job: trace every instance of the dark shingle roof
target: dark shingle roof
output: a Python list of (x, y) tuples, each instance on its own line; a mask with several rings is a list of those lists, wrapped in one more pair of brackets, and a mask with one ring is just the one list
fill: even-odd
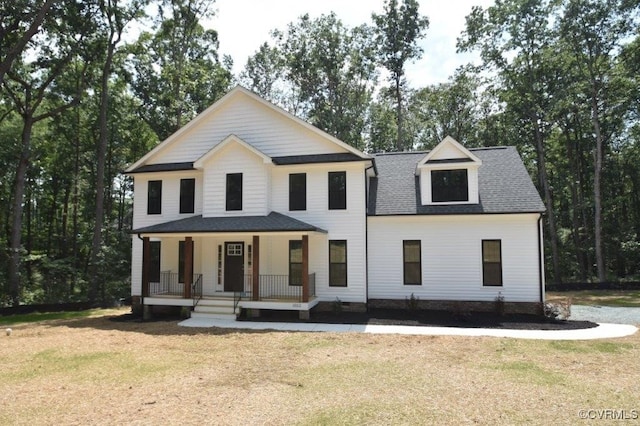
[(478, 170), (480, 203), (467, 205), (421, 205), (419, 177), (415, 175), (417, 163), (426, 156), (426, 152), (408, 153), (379, 154), (374, 156), (379, 176), (371, 180), (368, 215), (411, 215), (520, 213), (543, 212), (545, 208), (515, 147), (497, 147), (495, 148), (470, 149), (483, 163)]
[(183, 162), (179, 163), (165, 163), (145, 165), (139, 167), (127, 173), (130, 174), (136, 173), (155, 172), (178, 171), (189, 170), (194, 170), (193, 162)]
[(277, 165), (308, 164), (313, 163), (345, 162), (356, 161), (362, 161), (369, 160), (352, 153), (334, 153), (330, 154), (321, 154), (301, 155), (274, 157), (272, 159), (273, 163)]
[(201, 215), (136, 229), (131, 231), (131, 233), (145, 234), (160, 233), (209, 233), (232, 232), (285, 232), (289, 231), (312, 232), (317, 232), (326, 233), (326, 231), (315, 226), (276, 212), (272, 212), (266, 216), (239, 216), (217, 217), (202, 217)]

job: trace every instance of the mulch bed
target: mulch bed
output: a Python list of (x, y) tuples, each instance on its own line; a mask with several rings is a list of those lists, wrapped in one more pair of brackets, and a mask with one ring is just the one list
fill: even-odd
[(597, 327), (598, 324), (588, 321), (561, 321), (549, 319), (542, 316), (526, 314), (510, 314), (498, 315), (494, 313), (479, 312), (455, 313), (444, 311), (422, 310), (384, 309), (371, 309), (367, 312), (320, 312), (312, 311), (310, 319), (306, 321), (298, 319), (298, 311), (271, 311), (263, 310), (260, 317), (255, 319), (242, 317), (238, 320), (249, 321), (276, 322), (303, 322), (341, 324), (361, 324), (450, 327), (475, 328), (513, 329), (526, 330), (573, 330)]

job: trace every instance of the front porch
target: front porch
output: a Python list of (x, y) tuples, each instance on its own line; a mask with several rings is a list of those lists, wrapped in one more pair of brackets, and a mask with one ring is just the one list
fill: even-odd
[[(273, 213), (265, 217), (256, 218), (244, 217), (235, 218), (229, 227), (221, 228), (221, 223), (228, 223), (228, 218), (193, 218), (140, 229), (136, 232), (142, 243), (141, 258), (142, 262), (141, 304), (149, 306), (157, 305), (189, 307), (197, 311), (204, 311), (201, 305), (213, 304), (216, 299), (221, 306), (231, 300), (234, 315), (241, 309), (250, 309), (253, 315), (263, 309), (298, 310), (303, 317), (317, 304), (316, 279), (318, 269), (322, 271), (326, 261), (327, 239), (325, 231), (283, 215)], [(256, 233), (238, 230), (259, 221), (261, 228)], [(184, 225), (190, 227), (193, 221), (197, 227), (190, 232)]]

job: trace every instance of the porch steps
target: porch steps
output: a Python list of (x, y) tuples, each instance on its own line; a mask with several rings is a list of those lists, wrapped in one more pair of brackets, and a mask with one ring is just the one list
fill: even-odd
[(233, 299), (223, 298), (208, 298), (206, 299), (201, 299), (196, 306), (191, 314), (192, 318), (224, 319), (236, 320), (236, 315), (234, 312), (234, 303)]

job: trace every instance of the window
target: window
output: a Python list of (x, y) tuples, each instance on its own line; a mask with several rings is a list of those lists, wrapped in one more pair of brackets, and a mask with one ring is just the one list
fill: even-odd
[(180, 213), (194, 213), (195, 184), (195, 179), (192, 178), (188, 179), (180, 179)]
[(227, 256), (242, 256), (243, 254), (243, 243), (228, 243), (227, 246)]
[(468, 189), (468, 178), (466, 169), (461, 169), (457, 170), (435, 170), (431, 171), (432, 202), (457, 202), (469, 200)]
[(306, 173), (297, 173), (289, 175), (289, 211), (301, 211), (306, 210)]
[(501, 240), (482, 240), (483, 275), (483, 286), (502, 286), (502, 276), (501, 253)]
[(162, 180), (153, 180), (148, 182), (148, 193), (147, 214), (161, 214), (162, 194)]
[(290, 240), (289, 243), (289, 285), (299, 286), (302, 285), (302, 263), (303, 259), (302, 252), (302, 240)]
[(421, 253), (421, 240), (403, 240), (403, 257), (404, 285), (422, 285)]
[(347, 287), (347, 244), (346, 240), (329, 240), (329, 286), (342, 287)]
[[(184, 283), (185, 258), (185, 242), (187, 242), (183, 240), (179, 242), (179, 248), (178, 281), (180, 283)], [(193, 274), (193, 262), (194, 258), (193, 251), (193, 241), (191, 241), (192, 247), (191, 270)]]
[(160, 272), (161, 264), (160, 266), (161, 252), (161, 245), (160, 241), (150, 241), (149, 245), (150, 249), (150, 258), (149, 282), (160, 282)]
[(242, 173), (235, 173), (231, 174), (226, 174), (226, 211), (235, 211), (242, 210), (242, 200), (243, 184)]
[(346, 172), (342, 171), (343, 172), (329, 172), (328, 176), (329, 198), (328, 209), (333, 210), (346, 209)]

